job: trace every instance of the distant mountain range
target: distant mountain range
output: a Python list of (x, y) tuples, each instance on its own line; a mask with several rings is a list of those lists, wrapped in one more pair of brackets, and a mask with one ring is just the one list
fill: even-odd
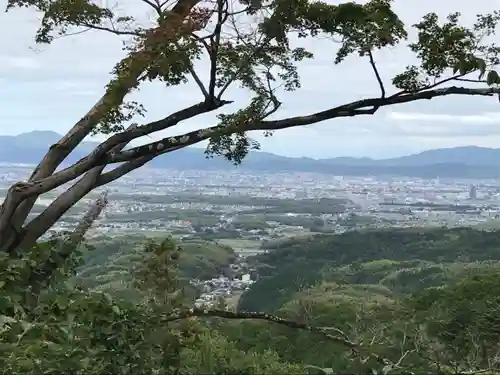
[[(192, 148), (186, 148), (157, 158), (148, 165), (157, 168), (190, 169), (222, 169), (227, 170), (239, 168), (244, 170), (263, 171), (277, 171), (314, 172), (349, 176), (403, 176), (433, 178), (437, 177), (446, 178), (491, 178), (500, 177), (500, 149), (495, 149), (472, 146), (430, 150), (397, 158), (378, 160), (367, 158), (340, 157), (327, 159), (297, 158), (285, 157), (263, 152), (251, 152), (241, 166), (236, 167), (222, 158), (206, 159), (202, 149)], [(61, 135), (50, 131), (35, 131), (14, 136), (0, 136), (0, 162), (13, 163), (36, 164), (46, 152), (49, 146), (58, 141)], [(68, 157), (68, 162), (73, 162), (83, 157), (98, 144), (94, 142), (85, 142)]]

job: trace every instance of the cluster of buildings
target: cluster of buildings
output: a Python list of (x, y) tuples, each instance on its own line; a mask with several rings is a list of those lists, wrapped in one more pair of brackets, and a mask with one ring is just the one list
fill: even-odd
[[(303, 199), (340, 198), (351, 202), (343, 213), (315, 215), (324, 222), (323, 232), (340, 232), (352, 229), (370, 227), (436, 225), (444, 226), (487, 225), (495, 226), (500, 214), (500, 181), (490, 180), (482, 181), (408, 178), (402, 177), (347, 177), (307, 173), (260, 173), (220, 171), (174, 171), (143, 169), (124, 177), (109, 187), (111, 199), (104, 218), (96, 230), (100, 234), (110, 235), (150, 231), (177, 232), (183, 235), (194, 235), (200, 231), (200, 223), (195, 224), (192, 218), (164, 218), (153, 213), (162, 212), (189, 212), (203, 216), (211, 215), (214, 219), (211, 223), (203, 223), (201, 230), (216, 234), (220, 231), (227, 231), (232, 219), (244, 212), (246, 216), (254, 210), (267, 208), (235, 203), (233, 197), (250, 197), (299, 200)], [(264, 230), (231, 228), (240, 237), (262, 240), (309, 231), (300, 225), (283, 224), (285, 220), (271, 223)], [(2, 167), (3, 177), (0, 188), (7, 188), (12, 182), (23, 178), (31, 169), (22, 166)], [(63, 230), (73, 227), (81, 216), (83, 206), (89, 203), (84, 200), (78, 209), (69, 212), (57, 225), (56, 230)], [(216, 197), (217, 204), (204, 202), (202, 198), (195, 202), (181, 200), (187, 193), (201, 197)], [(313, 214), (288, 212), (282, 216), (313, 216)], [(44, 197), (36, 203), (41, 206), (50, 204), (50, 197)], [(231, 203), (225, 204), (224, 197), (231, 197)], [(136, 200), (132, 197), (145, 197)]]
[(249, 289), (254, 280), (251, 281), (250, 274), (244, 274), (239, 278), (231, 278), (223, 276), (214, 279), (202, 281), (198, 280), (191, 280), (190, 283), (198, 288), (202, 291), (201, 295), (196, 299), (195, 304), (196, 307), (214, 307), (222, 301), (226, 301), (230, 297), (238, 295)]

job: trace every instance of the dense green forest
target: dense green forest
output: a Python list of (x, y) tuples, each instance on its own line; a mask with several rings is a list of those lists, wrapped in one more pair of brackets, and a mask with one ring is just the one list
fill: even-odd
[[(141, 236), (110, 239), (100, 238), (81, 246), (81, 260), (70, 264), (66, 276), (43, 293), (31, 309), (26, 308), (32, 301), (19, 295), (20, 282), (18, 278), (24, 266), (2, 260), (1, 286), (7, 292), (0, 298), (2, 350), (13, 354), (0, 356), (0, 365), (11, 373), (68, 374), (67, 369), (80, 369), (83, 362), (90, 374), (112, 374), (116, 366), (130, 366), (128, 374), (138, 367), (153, 375), (154, 369), (168, 367), (171, 374), (341, 374), (366, 374), (373, 370), (387, 374), (422, 373), (451, 374), (494, 373), (499, 369), (500, 297), (500, 232), (479, 231), (467, 228), (447, 229), (412, 228), (345, 233), (340, 235), (318, 235), (289, 239), (267, 253), (248, 259), (259, 271), (260, 279), (241, 298), (237, 311), (220, 307), (214, 310), (192, 309), (192, 295), (186, 292), (187, 280), (202, 273), (211, 278), (235, 259), (232, 248), (208, 241), (149, 240)], [(51, 358), (40, 363), (41, 356)]]
[[(140, 235), (127, 235), (127, 236), (108, 238), (98, 238), (88, 242), (85, 246), (88, 250), (90, 244), (90, 251), (83, 251), (83, 265), (77, 269), (77, 280), (90, 287), (99, 287), (105, 289), (114, 289), (118, 286), (107, 284), (130, 275), (129, 272), (137, 261), (141, 259), (142, 248), (144, 244), (149, 241), (147, 237)], [(182, 253), (178, 265), (180, 277), (187, 279), (197, 278), (202, 279), (210, 279), (223, 274), (225, 270), (234, 260), (236, 256), (232, 248), (213, 241), (193, 240), (178, 240), (179, 249)]]
[[(244, 311), (265, 311), (316, 326), (337, 327), (351, 340), (365, 343), (371, 354), (388, 359), (392, 364), (399, 363), (392, 371), (410, 370), (416, 373), (465, 373), (488, 369), (498, 369), (498, 328), (500, 308), (500, 232), (484, 232), (468, 228), (442, 229), (413, 228), (344, 233), (340, 235), (318, 235), (307, 238), (290, 239), (268, 253), (257, 256), (253, 259), (261, 274), (261, 279), (240, 297), (239, 310)], [(345, 348), (330, 339), (321, 339), (306, 331), (288, 331), (280, 327), (267, 327), (261, 322), (245, 322), (240, 324), (225, 324), (219, 329), (230, 337), (241, 337), (237, 346), (243, 350), (275, 350), (284, 361), (333, 369), (335, 374), (347, 371), (364, 371), (366, 364), (345, 356)]]
[(330, 281), (353, 284), (376, 284), (389, 288), (395, 293), (403, 294), (418, 291), (426, 287), (442, 285), (446, 281), (468, 274), (494, 268), (500, 259), (500, 233), (480, 231), (469, 228), (437, 229), (411, 228), (407, 229), (391, 229), (357, 232), (347, 232), (340, 235), (316, 235), (308, 237), (294, 238), (277, 244), (267, 253), (253, 258), (261, 276), (261, 280), (253, 286), (251, 291), (244, 294), (240, 301), (240, 309), (264, 311), (273, 311), (299, 291), (323, 281)]

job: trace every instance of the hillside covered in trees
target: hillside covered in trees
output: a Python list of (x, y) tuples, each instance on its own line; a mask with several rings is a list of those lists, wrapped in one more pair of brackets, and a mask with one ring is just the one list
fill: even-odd
[[(319, 235), (288, 239), (269, 252), (248, 259), (258, 270), (261, 278), (241, 298), (237, 311), (220, 306), (218, 310), (187, 309), (192, 302), (185, 280), (203, 273), (210, 277), (228, 265), (234, 255), (229, 247), (206, 241), (147, 240), (140, 236), (111, 240), (102, 238), (89, 243), (90, 250), (81, 247), (83, 263), (77, 266), (68, 286), (61, 285), (44, 295), (34, 314), (40, 322), (13, 326), (18, 335), (30, 328), (20, 342), (8, 344), (11, 349), (30, 352), (33, 361), (42, 353), (58, 361), (70, 354), (64, 368), (79, 368), (75, 360), (88, 362), (89, 368), (111, 369), (121, 363), (153, 368), (164, 360), (183, 374), (209, 373), (222, 374), (322, 374), (331, 370), (335, 374), (364, 374), (374, 369), (388, 374), (415, 373), (463, 374), (486, 369), (491, 373), (500, 370), (498, 328), (500, 321), (500, 233), (475, 230), (469, 228), (441, 229), (411, 228), (346, 233), (339, 235)], [(90, 360), (84, 352), (75, 352), (76, 345), (88, 345), (86, 351), (94, 347), (93, 341), (114, 352), (113, 357), (101, 355)], [(33, 365), (30, 361), (13, 363), (6, 357), (2, 357), (3, 364), (19, 371)], [(51, 345), (41, 345), (37, 338), (43, 331)], [(54, 371), (62, 366), (55, 362), (43, 367)], [(9, 284), (9, 274), (4, 272), (4, 283)], [(180, 313), (193, 318), (180, 321)], [(75, 284), (82, 288), (79, 292), (71, 289)], [(13, 300), (4, 298), (12, 309)], [(96, 336), (98, 326), (105, 331)], [(10, 337), (5, 330), (4, 340)]]
[(325, 280), (353, 284), (379, 284), (392, 290), (396, 293), (408, 293), (432, 286), (438, 286), (449, 279), (495, 267), (496, 261), (500, 261), (500, 233), (480, 231), (468, 228), (442, 229), (411, 228), (407, 229), (393, 229), (357, 232), (349, 232), (339, 235), (318, 235), (302, 238), (293, 238), (277, 245), (267, 253), (257, 256), (254, 261), (261, 277), (260, 281), (253, 286), (251, 291), (243, 295), (240, 301), (240, 308), (252, 311), (272, 311), (300, 290)]
[[(416, 373), (468, 373), (488, 369), (493, 372), (500, 369), (497, 359), (499, 344), (497, 327), (500, 310), (499, 288), (500, 282), (500, 232), (484, 232), (468, 228), (446, 229), (411, 228), (364, 232), (353, 232), (340, 235), (319, 235), (308, 238), (291, 239), (272, 251), (253, 258), (263, 277), (240, 298), (239, 309), (243, 311), (265, 311), (316, 326), (336, 327), (352, 340), (363, 343), (369, 351), (399, 364), (391, 373), (400, 373), (407, 370)], [(273, 349), (286, 361), (332, 369), (336, 375), (349, 370), (356, 374), (367, 366), (347, 357), (343, 346), (328, 339), (322, 339), (303, 331), (288, 331), (280, 327), (266, 327), (263, 323), (246, 322), (239, 324), (227, 324), (220, 329), (230, 337), (239, 338), (238, 347), (244, 350)]]

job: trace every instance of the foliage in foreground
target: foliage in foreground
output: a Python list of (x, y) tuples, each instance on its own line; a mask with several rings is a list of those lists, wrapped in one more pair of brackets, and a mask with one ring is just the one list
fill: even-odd
[[(417, 261), (382, 260), (335, 267), (335, 273), (315, 284), (296, 293), (279, 308), (275, 315), (221, 310), (192, 309), (184, 297), (179, 270), (183, 252), (171, 238), (159, 242), (146, 242), (129, 270), (131, 277), (122, 280), (135, 297), (117, 298), (103, 292), (92, 291), (68, 281), (78, 267), (78, 259), (72, 257), (60, 262), (54, 247), (68, 245), (61, 238), (38, 245), (29, 252), (30, 256), (17, 259), (4, 255), (0, 260), (0, 369), (4, 374), (187, 374), (208, 373), (233, 375), (328, 373), (366, 373), (399, 374), (409, 371), (420, 373), (461, 374), (488, 370), (491, 374), (500, 369), (498, 331), (500, 311), (500, 278), (496, 272), (464, 277), (459, 271), (455, 282), (439, 287), (424, 287), (415, 294), (397, 292), (375, 281), (386, 278), (398, 267), (417, 265)], [(415, 232), (423, 239), (432, 238), (438, 247), (440, 235), (463, 244), (462, 256), (475, 254), (473, 243), (485, 245), (494, 238), (492, 233), (460, 230)], [(391, 240), (408, 244), (412, 232), (394, 231), (369, 234), (387, 244)], [(47, 267), (48, 261), (56, 271), (47, 279), (41, 278), (39, 270)], [(325, 248), (308, 249), (312, 260), (325, 252)], [(434, 258), (444, 254), (428, 248)], [(356, 283), (372, 278), (372, 284)], [(272, 257), (280, 257), (279, 249)]]
[[(36, 295), (27, 281), (40, 259), (11, 260), (5, 255), (0, 262), (1, 275), (0, 280), (0, 370), (2, 374), (163, 374), (231, 373), (260, 374), (265, 372), (301, 374), (301, 366), (284, 364), (271, 352), (261, 355), (241, 351), (225, 338), (193, 318), (175, 319), (176, 313), (187, 310), (178, 286), (176, 259), (178, 248), (168, 239), (159, 244), (150, 243), (144, 247), (143, 260), (135, 266), (133, 283), (129, 286), (136, 289), (142, 297), (140, 304), (135, 300), (114, 299), (107, 293), (89, 291), (66, 283), (60, 278)], [(50, 246), (38, 246), (36, 253), (43, 258), (49, 253)]]

